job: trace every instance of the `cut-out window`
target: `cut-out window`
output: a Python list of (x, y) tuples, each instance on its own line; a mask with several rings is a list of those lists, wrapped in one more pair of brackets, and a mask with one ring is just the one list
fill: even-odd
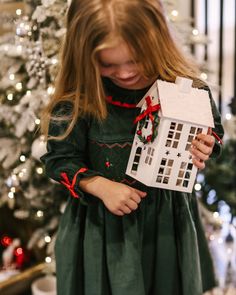
[(137, 163), (133, 163), (132, 168), (132, 172), (136, 172), (138, 168), (138, 164)]
[(169, 177), (164, 177), (163, 182), (163, 183), (168, 184), (169, 180)]
[(162, 174), (164, 173), (164, 169), (165, 168), (161, 167), (159, 168), (159, 172), (157, 173)]
[(152, 157), (150, 157), (149, 161), (149, 165), (151, 165), (152, 161)]
[(136, 151), (133, 163), (131, 170), (131, 174), (132, 173), (136, 174), (138, 167), (142, 151), (142, 148), (140, 147), (139, 146), (136, 150)]
[(175, 122), (171, 122), (170, 129), (175, 129), (176, 125), (176, 123)]
[(161, 165), (165, 166), (167, 161), (167, 159), (163, 158), (161, 161)]
[(179, 177), (181, 177), (182, 178), (184, 174), (184, 171), (182, 170), (180, 170), (178, 176)]
[(168, 136), (168, 138), (173, 138), (174, 132), (173, 131), (169, 131)]
[(149, 160), (149, 156), (148, 155), (145, 159), (145, 163), (147, 164)]
[(192, 162), (191, 164), (190, 162), (187, 167), (188, 170), (192, 170), (193, 166)]
[(188, 152), (191, 147), (191, 144), (187, 143), (185, 148), (186, 152), (187, 150)]
[(178, 143), (178, 141), (174, 141), (172, 146), (173, 148), (177, 148), (178, 146), (179, 141)]
[(187, 171), (185, 174), (185, 178), (188, 179), (190, 179), (190, 175), (192, 175)]
[(149, 117), (147, 117), (147, 120), (146, 118), (144, 128), (146, 129), (148, 127), (149, 121)]
[(186, 162), (182, 162), (180, 167), (181, 169), (185, 169), (187, 165), (187, 163)]
[(178, 124), (177, 126), (177, 130), (180, 131), (182, 131), (183, 125), (184, 124)]
[(189, 181), (185, 180), (183, 182), (183, 187), (188, 187)]
[(190, 133), (193, 134), (195, 134), (196, 130), (196, 127), (191, 127), (190, 129)]
[(157, 176), (156, 182), (161, 183), (162, 181), (162, 177), (161, 176)]
[(182, 179), (177, 179), (176, 186), (181, 186), (182, 182)]
[(165, 175), (170, 175), (171, 173), (171, 168), (166, 168), (165, 171)]
[(168, 160), (168, 166), (171, 167), (173, 166), (174, 160)]
[(175, 139), (179, 139), (181, 134), (182, 133), (178, 133), (178, 131), (175, 135)]
[(202, 128), (198, 128), (197, 130), (197, 134), (202, 133), (203, 129)]
[(171, 140), (168, 140), (167, 138), (166, 143), (166, 145), (164, 146), (169, 147), (171, 146)]
[(194, 138), (194, 136), (190, 135), (188, 137), (188, 141), (191, 142), (192, 142), (192, 141)]

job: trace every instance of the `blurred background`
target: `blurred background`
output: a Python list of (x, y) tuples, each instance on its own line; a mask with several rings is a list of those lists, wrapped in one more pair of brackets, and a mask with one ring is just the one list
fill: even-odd
[[(65, 16), (70, 0), (28, 0), (22, 1), (0, 0), (0, 167), (0, 295), (37, 295), (42, 294), (55, 295), (55, 285), (54, 246), (59, 219), (65, 207), (66, 193), (58, 184), (50, 180), (45, 176), (43, 167), (39, 159), (45, 151), (45, 142), (39, 131), (41, 110), (47, 103), (54, 91), (54, 81), (58, 65), (58, 53), (62, 39), (65, 33)], [(206, 235), (213, 258), (219, 286), (213, 294), (236, 295), (236, 148), (236, 54), (235, 50), (236, 40), (236, 7), (235, 0), (165, 0), (165, 5), (170, 25), (187, 54), (191, 54), (198, 63), (201, 70), (201, 77), (209, 85), (222, 116), (225, 132), (222, 156), (216, 160), (209, 160), (206, 169), (198, 175), (194, 189), (197, 197)]]

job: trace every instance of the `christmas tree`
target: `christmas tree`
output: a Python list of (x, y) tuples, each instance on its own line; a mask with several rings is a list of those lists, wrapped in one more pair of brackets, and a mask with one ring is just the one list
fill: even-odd
[[(17, 9), (13, 20), (15, 25), (15, 33), (3, 35), (0, 40), (1, 67), (0, 72), (0, 153), (0, 197), (1, 217), (6, 212), (10, 213), (5, 216), (9, 224), (15, 224), (19, 221), (17, 229), (12, 226), (11, 233), (13, 239), (16, 235), (20, 240), (23, 246), (28, 249), (36, 249), (36, 260), (44, 259), (45, 252), (39, 255), (41, 249), (45, 249), (47, 244), (52, 240), (58, 224), (58, 220), (65, 198), (64, 193), (60, 187), (45, 176), (40, 157), (46, 150), (44, 139), (40, 134), (39, 130), (41, 109), (47, 104), (54, 89), (53, 84), (57, 68), (60, 43), (65, 31), (64, 26), (66, 10), (68, 5), (66, 1), (58, 0), (28, 1), (24, 3), (24, 9)], [(8, 236), (8, 227), (4, 227), (1, 219), (1, 225), (0, 240)], [(49, 263), (53, 247), (48, 247), (47, 259)]]

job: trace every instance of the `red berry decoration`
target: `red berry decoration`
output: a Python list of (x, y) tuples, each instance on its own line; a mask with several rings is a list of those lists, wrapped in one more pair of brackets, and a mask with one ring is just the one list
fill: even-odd
[(106, 160), (105, 165), (108, 169), (111, 165), (112, 164), (108, 161), (107, 162)]
[(137, 135), (142, 135), (142, 131), (140, 130), (138, 130), (137, 133)]

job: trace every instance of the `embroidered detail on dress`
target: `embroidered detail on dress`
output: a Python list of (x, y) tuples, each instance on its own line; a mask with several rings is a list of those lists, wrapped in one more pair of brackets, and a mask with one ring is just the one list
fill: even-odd
[(123, 183), (130, 185), (132, 185), (138, 181), (136, 180), (132, 180), (122, 179), (122, 180), (118, 182)]
[(137, 104), (131, 104), (127, 103), (123, 102), (125, 103), (118, 101), (114, 101), (112, 100), (112, 96), (107, 96), (107, 102), (113, 105), (125, 108), (131, 108), (129, 109), (138, 107), (135, 105)]
[(88, 170), (88, 168), (82, 168), (78, 170), (74, 176), (72, 181), (70, 184), (70, 181), (67, 175), (67, 173), (63, 172), (62, 171), (61, 176), (63, 180), (60, 181), (60, 183), (64, 185), (70, 192), (73, 197), (75, 198), (79, 198), (79, 195), (75, 192), (74, 187), (76, 182), (77, 176), (80, 173), (82, 173)]
[(130, 142), (126, 142), (122, 144), (116, 143), (110, 144), (104, 143), (100, 143), (96, 141), (92, 140), (91, 139), (91, 143), (96, 144), (100, 147), (106, 147), (110, 149), (115, 148), (113, 147), (118, 147), (123, 149), (124, 148), (128, 146), (129, 147), (133, 146), (132, 145), (132, 143)]
[(223, 145), (223, 142), (219, 136), (213, 131), (212, 132), (212, 136), (214, 136), (217, 141), (222, 145)]

